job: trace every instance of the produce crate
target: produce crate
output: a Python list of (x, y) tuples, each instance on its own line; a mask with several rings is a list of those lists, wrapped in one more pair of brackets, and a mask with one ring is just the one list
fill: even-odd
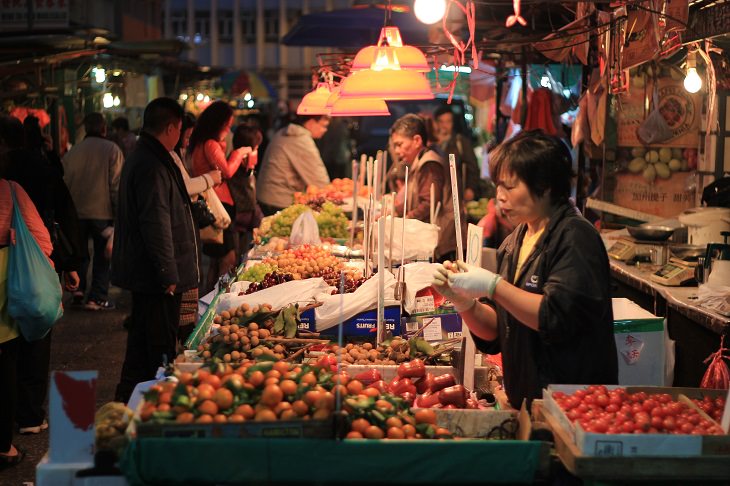
[[(558, 427), (583, 456), (614, 456), (635, 457), (648, 456), (677, 457), (711, 455), (722, 455), (726, 457), (730, 455), (730, 436), (726, 435), (705, 436), (682, 434), (673, 435), (667, 434), (603, 434), (587, 432), (579, 424), (571, 422), (554, 399), (552, 393), (559, 391), (569, 394), (586, 387), (583, 385), (550, 385), (543, 395), (545, 412), (551, 416)], [(669, 393), (670, 388), (658, 387), (625, 387), (629, 393), (644, 391), (650, 394)], [(684, 395), (676, 391), (671, 393), (674, 398), (696, 409), (706, 419), (713, 421)], [(608, 386), (610, 390), (619, 386)]]
[(497, 410), (493, 408), (481, 409), (435, 409), (437, 425), (448, 429), (457, 436), (471, 438), (502, 438), (506, 435), (515, 434), (516, 430), (517, 410)]
[[(398, 365), (361, 365), (351, 364), (346, 366), (346, 369), (349, 375), (353, 377), (360, 373), (374, 369), (378, 371), (384, 381), (388, 382), (397, 376), (397, 371)], [(455, 376), (456, 370), (450, 366), (426, 366), (426, 371), (431, 373), (435, 376), (439, 376), (445, 374), (451, 374)]]
[(249, 438), (272, 439), (308, 438), (319, 439), (335, 439), (335, 422), (332, 418), (325, 420), (300, 420), (264, 422), (248, 421), (240, 423), (181, 424), (173, 423), (144, 423), (136, 421), (132, 432), (138, 438), (148, 438), (152, 437), (163, 438)]
[[(357, 314), (343, 322), (343, 335), (347, 337), (371, 337), (375, 339), (376, 333), (377, 313), (377, 309), (371, 309)], [(397, 305), (386, 305), (384, 309), (385, 329), (395, 335), (401, 335), (401, 308), (399, 304)], [(298, 329), (311, 332), (317, 332), (315, 314), (315, 308), (302, 312), (300, 316), (301, 323)], [(319, 331), (322, 336), (337, 336), (339, 331), (339, 326), (336, 325), (326, 329)]]

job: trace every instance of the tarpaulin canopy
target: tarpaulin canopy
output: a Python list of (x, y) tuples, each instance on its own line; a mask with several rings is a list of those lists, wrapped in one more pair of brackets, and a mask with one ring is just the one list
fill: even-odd
[[(345, 9), (314, 13), (302, 16), (286, 35), (282, 39), (283, 44), (291, 46), (319, 46), (349, 48), (357, 48), (376, 43), (384, 23), (385, 13), (383, 9), (371, 7)], [(418, 21), (413, 13), (391, 11), (391, 22), (400, 29), (404, 43), (411, 45), (423, 45), (428, 44), (428, 27)]]

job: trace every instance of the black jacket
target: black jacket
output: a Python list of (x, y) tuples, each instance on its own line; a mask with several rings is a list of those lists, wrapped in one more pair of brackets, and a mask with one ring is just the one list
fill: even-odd
[(75, 206), (61, 174), (40, 149), (34, 150), (24, 148), (12, 150), (7, 154), (9, 163), (6, 178), (20, 184), (30, 197), (50, 234), (53, 247), (51, 258), (57, 272), (66, 271), (79, 271), (83, 255), (78, 218)]
[(176, 294), (197, 287), (199, 279), (197, 250), (189, 198), (186, 191), (182, 175), (170, 155), (158, 140), (146, 133), (142, 133), (136, 147), (124, 164), (121, 176), (112, 261), (112, 281), (115, 285), (132, 291), (146, 293), (161, 293), (172, 284), (176, 284)]
[(618, 362), (613, 330), (613, 320), (608, 256), (599, 234), (572, 206), (565, 204), (557, 208), (546, 229), (522, 268), (516, 280), (514, 274), (526, 225), (520, 225), (503, 243), (498, 252), (497, 259), (500, 276), (524, 290), (545, 295), (539, 310), (539, 331), (533, 330), (519, 322), (500, 306), (496, 306), (499, 338), (489, 343), (474, 336), (477, 347), (488, 354), (502, 353), (505, 390), (513, 407), (519, 408), (525, 397), (530, 404), (533, 399), (541, 397), (543, 388), (550, 384), (618, 384)]

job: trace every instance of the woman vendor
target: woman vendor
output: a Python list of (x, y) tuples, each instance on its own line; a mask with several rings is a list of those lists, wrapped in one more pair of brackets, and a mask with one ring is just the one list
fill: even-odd
[[(450, 299), (473, 335), (477, 348), (489, 354), (502, 353), (505, 389), (512, 407), (519, 408), (525, 398), (529, 402), (542, 396), (542, 389), (549, 384), (616, 384), (618, 380), (617, 352), (614, 339), (608, 256), (600, 236), (591, 224), (579, 214), (569, 200), (572, 174), (570, 153), (561, 140), (538, 131), (529, 131), (520, 134), (495, 149), (490, 156), (497, 191), (496, 198), (504, 214), (517, 227), (499, 248), (497, 259), (498, 273), (465, 264), (446, 262), (438, 267), (433, 283), (437, 291)], [(490, 298), (489, 305), (478, 302), (481, 297)]]

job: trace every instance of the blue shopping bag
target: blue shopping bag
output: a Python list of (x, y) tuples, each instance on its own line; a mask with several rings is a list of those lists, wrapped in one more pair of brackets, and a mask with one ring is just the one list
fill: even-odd
[(26, 225), (17, 202), (13, 185), (9, 184), (14, 206), (11, 225), (14, 235), (14, 239), (9, 246), (7, 291), (8, 295), (8, 313), (17, 322), (20, 332), (27, 341), (39, 340), (45, 337), (57, 320), (63, 315), (62, 300), (62, 290), (57, 274)]

